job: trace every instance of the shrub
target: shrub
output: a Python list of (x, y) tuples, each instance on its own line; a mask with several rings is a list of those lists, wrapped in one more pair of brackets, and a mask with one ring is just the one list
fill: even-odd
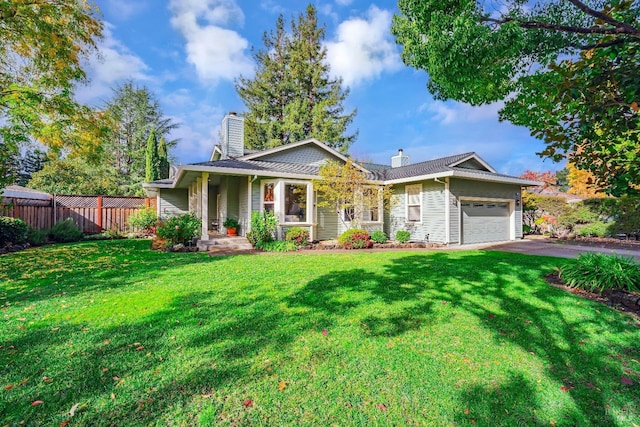
[(281, 252), (294, 251), (298, 249), (298, 246), (294, 242), (290, 241), (275, 241), (271, 240), (273, 241), (264, 242), (260, 245), (256, 247), (264, 251), (269, 252)]
[(40, 230), (29, 227), (27, 235), (27, 242), (32, 246), (41, 246), (47, 243), (47, 235), (49, 234), (49, 230)]
[(292, 242), (296, 245), (296, 247), (306, 246), (309, 238), (309, 234), (308, 230), (300, 227), (292, 227), (286, 231), (285, 236), (285, 240)]
[(161, 223), (157, 228), (156, 233), (160, 238), (168, 240), (173, 244), (186, 244), (198, 235), (198, 232), (202, 224), (200, 219), (198, 219), (194, 212), (172, 217)]
[(603, 222), (599, 221), (593, 223), (587, 224), (580, 226), (576, 229), (578, 235), (584, 237), (594, 236), (595, 237), (604, 237), (610, 234), (609, 229), (610, 225)]
[(372, 240), (377, 243), (381, 243), (380, 244), (384, 243), (388, 240), (387, 236), (384, 232), (380, 231), (374, 231), (371, 235), (371, 240)]
[(606, 289), (619, 289), (631, 292), (640, 291), (640, 266), (630, 257), (597, 253), (588, 253), (579, 255), (576, 261), (561, 268), (560, 277), (567, 286), (592, 291), (601, 292)]
[(279, 222), (273, 212), (261, 212), (253, 211), (250, 226), (250, 231), (246, 233), (246, 237), (253, 246), (259, 248), (265, 243), (273, 241), (276, 230)]
[(82, 239), (82, 234), (81, 230), (77, 227), (72, 218), (68, 218), (55, 224), (49, 231), (49, 238), (53, 241), (58, 243), (62, 243), (73, 242), (78, 241)]
[(400, 243), (405, 243), (409, 241), (411, 237), (411, 235), (409, 231), (405, 230), (398, 230), (395, 236), (395, 240), (399, 242)]
[(136, 231), (141, 231), (146, 234), (151, 235), (155, 233), (156, 228), (156, 224), (158, 220), (158, 216), (154, 208), (148, 207), (149, 208), (140, 209), (131, 214), (128, 219), (128, 223), (129, 227)]
[(118, 224), (114, 223), (110, 228), (106, 230), (102, 233), (106, 238), (111, 239), (121, 239), (125, 238), (124, 234), (120, 231)]
[(22, 219), (3, 216), (0, 219), (0, 247), (9, 243), (16, 244), (26, 243), (27, 237), (29, 227)]
[(236, 229), (239, 227), (239, 223), (237, 219), (229, 217), (223, 222), (223, 226), (228, 229)]
[(358, 229), (354, 228), (346, 231), (340, 235), (338, 239), (338, 243), (346, 249), (358, 249), (369, 248), (373, 245), (370, 239), (370, 236), (367, 230), (362, 229)]

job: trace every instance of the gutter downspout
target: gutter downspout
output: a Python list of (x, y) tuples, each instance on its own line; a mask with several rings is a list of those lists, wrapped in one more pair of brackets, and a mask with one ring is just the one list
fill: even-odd
[(248, 214), (247, 212), (248, 218), (247, 227), (245, 227), (245, 237), (249, 229), (251, 223), (252, 213), (252, 183), (257, 180), (258, 176), (254, 174), (253, 178), (250, 176), (248, 176)]

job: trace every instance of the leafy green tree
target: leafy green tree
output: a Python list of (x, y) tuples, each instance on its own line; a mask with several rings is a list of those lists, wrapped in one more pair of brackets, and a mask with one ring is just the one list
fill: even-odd
[(529, 128), (533, 136), (544, 140), (547, 146), (540, 154), (558, 161), (568, 156), (577, 167), (592, 172), (599, 186), (614, 195), (638, 191), (640, 150), (638, 106), (640, 99), (640, 39), (639, 10), (637, 2), (605, 0), (585, 3), (579, 0), (555, 0), (531, 3), (514, 0), (507, 1), (499, 10), (489, 9), (493, 3), (444, 0), (399, 0), (400, 14), (394, 17), (392, 30), (403, 47), (403, 61), (413, 67), (426, 70), (430, 77), (428, 88), (437, 99), (453, 99), (475, 105), (506, 99), (500, 118)]
[(61, 194), (96, 195), (124, 195), (118, 185), (118, 180), (114, 170), (106, 165), (97, 165), (91, 164), (78, 157), (66, 157), (68, 158), (51, 160), (39, 171), (34, 173), (27, 185), (31, 188), (50, 193)]
[(157, 180), (159, 177), (158, 168), (159, 170), (158, 145), (158, 141), (155, 135), (155, 130), (151, 129), (147, 139), (146, 156), (145, 181), (150, 182)]
[[(109, 154), (104, 160), (117, 170), (121, 177), (120, 186), (128, 193), (135, 192), (139, 193), (143, 190), (140, 185), (146, 178), (146, 149), (149, 136), (153, 129), (156, 138), (167, 138), (172, 130), (177, 128), (178, 124), (173, 122), (171, 118), (165, 117), (155, 96), (145, 87), (138, 87), (131, 80), (115, 88), (113, 98), (106, 103), (105, 113), (110, 123), (110, 130), (104, 144), (105, 150)], [(177, 140), (166, 140), (165, 147), (167, 151), (176, 144)]]
[[(81, 63), (96, 48), (96, 41), (101, 37), (103, 26), (97, 15), (95, 7), (86, 1), (68, 0), (33, 0), (29, 1), (0, 1), (0, 137), (2, 141), (3, 157), (18, 152), (20, 145), (33, 138), (55, 151), (96, 151), (95, 139), (81, 138), (79, 134), (93, 133), (91, 126), (95, 125), (93, 114), (88, 108), (80, 105), (72, 98), (75, 85), (85, 80), (86, 76)], [(14, 178), (3, 173), (0, 177), (0, 186)]]
[(18, 179), (17, 184), (22, 186), (26, 185), (34, 173), (43, 169), (48, 160), (47, 153), (37, 148), (32, 149), (27, 149), (20, 160), (20, 170), (18, 174)]
[(257, 68), (254, 79), (240, 78), (236, 81), (236, 90), (249, 110), (245, 114), (245, 140), (248, 147), (256, 149), (271, 148), (304, 139), (314, 137), (345, 153), (357, 134), (347, 135), (347, 128), (354, 118), (357, 111), (345, 114), (343, 104), (350, 92), (341, 88), (342, 79), (332, 79), (326, 57), (326, 50), (322, 44), (325, 37), (325, 28), (319, 26), (315, 8), (310, 4), (304, 13), (290, 23), (290, 31), (286, 30), (283, 15), (278, 16), (275, 30), (263, 35), (264, 49), (253, 53)]

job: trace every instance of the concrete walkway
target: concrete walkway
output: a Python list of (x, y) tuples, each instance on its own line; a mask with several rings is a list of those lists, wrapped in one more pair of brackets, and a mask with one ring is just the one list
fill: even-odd
[(597, 252), (609, 254), (615, 253), (615, 254), (634, 257), (636, 260), (640, 260), (640, 250), (620, 249), (612, 249), (596, 247), (575, 245), (567, 243), (555, 243), (537, 239), (525, 239), (508, 242), (471, 245), (465, 245), (458, 247), (461, 249), (469, 249), (492, 250), (517, 253), (558, 257), (567, 258), (575, 258), (580, 254), (590, 252)]

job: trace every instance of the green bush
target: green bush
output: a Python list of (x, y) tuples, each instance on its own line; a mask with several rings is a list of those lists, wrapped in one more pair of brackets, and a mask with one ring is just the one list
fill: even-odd
[(374, 231), (371, 235), (371, 240), (372, 240), (377, 243), (381, 243), (379, 244), (385, 243), (388, 239), (387, 235), (384, 232), (380, 231)]
[(583, 225), (577, 227), (576, 231), (579, 236), (584, 237), (592, 237), (590, 236), (599, 237), (604, 237), (610, 234), (609, 229), (611, 225), (606, 223), (599, 221), (588, 224)]
[(27, 242), (27, 236), (29, 227), (22, 219), (3, 216), (0, 219), (0, 247), (9, 243), (14, 244), (19, 244)]
[(154, 208), (148, 207), (149, 208), (140, 209), (131, 214), (128, 219), (128, 224), (130, 228), (136, 231), (141, 231), (147, 234), (154, 234), (155, 232), (156, 224), (159, 218)]
[(405, 230), (398, 230), (395, 236), (395, 240), (399, 242), (400, 243), (405, 243), (409, 241), (411, 237), (411, 235), (409, 231)]
[(286, 231), (285, 236), (285, 240), (288, 241), (293, 242), (297, 247), (306, 246), (308, 242), (309, 238), (309, 232), (307, 229), (299, 227), (292, 227)]
[(562, 280), (567, 286), (592, 291), (601, 292), (606, 289), (619, 289), (631, 292), (640, 291), (640, 266), (636, 263), (632, 257), (628, 257), (598, 253), (588, 253), (579, 255), (576, 261), (561, 268), (561, 272), (560, 276)]
[(41, 246), (47, 243), (47, 235), (49, 234), (49, 230), (40, 230), (29, 227), (27, 238), (27, 242), (32, 246)]
[(199, 234), (202, 222), (198, 219), (194, 212), (172, 217), (159, 224), (156, 231), (157, 236), (163, 239), (169, 240), (173, 244), (186, 244)]
[(368, 248), (372, 247), (373, 243), (371, 242), (369, 232), (363, 229), (357, 229), (353, 228), (355, 229), (350, 229), (341, 234), (338, 239), (338, 243), (346, 249), (359, 249)]
[(55, 224), (49, 231), (48, 237), (53, 241), (58, 243), (62, 243), (73, 242), (78, 241), (82, 239), (82, 234), (81, 230), (77, 227), (72, 218), (68, 218)]
[(245, 234), (252, 246), (259, 248), (265, 243), (273, 241), (275, 233), (277, 229), (279, 221), (275, 216), (273, 212), (263, 212), (253, 211), (250, 226), (250, 230)]
[(267, 252), (283, 252), (294, 251), (298, 249), (298, 246), (294, 242), (290, 241), (283, 240), (277, 241), (272, 240), (272, 241), (263, 242), (263, 243), (255, 247)]

